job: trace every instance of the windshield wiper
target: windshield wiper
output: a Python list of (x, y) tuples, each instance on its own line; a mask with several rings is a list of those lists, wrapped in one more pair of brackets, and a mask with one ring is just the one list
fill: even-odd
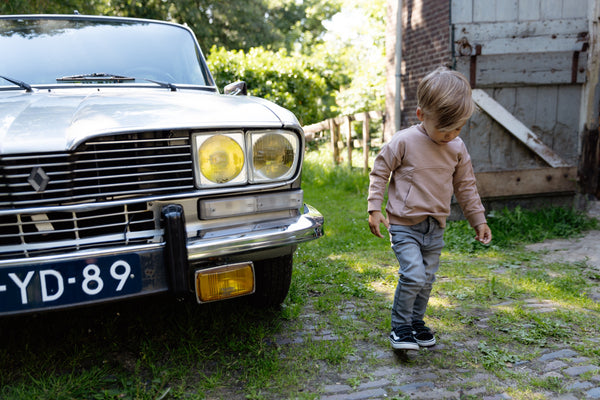
[(164, 88), (168, 88), (172, 91), (177, 91), (177, 87), (173, 84), (172, 83), (159, 81), (143, 78), (143, 80), (154, 83)]
[(5, 80), (18, 86), (23, 89), (27, 92), (31, 92), (33, 91), (32, 87), (28, 84), (22, 81), (14, 79), (0, 75), (0, 79), (1, 78)]
[(103, 73), (92, 73), (90, 74), (84, 74), (67, 76), (56, 78), (56, 81), (61, 82), (96, 82), (100, 81), (109, 82), (118, 82), (135, 81), (135, 77), (128, 77), (119, 75)]
[[(103, 73), (92, 73), (90, 74), (84, 74), (67, 76), (56, 78), (56, 81), (61, 82), (84, 82), (88, 83), (101, 81), (118, 83), (125, 82), (131, 82), (139, 79), (139, 78), (123, 76), (119, 75)], [(172, 83), (153, 80), (152, 79), (140, 78), (142, 80), (154, 83), (164, 88), (168, 88), (172, 91), (176, 91), (177, 87)]]

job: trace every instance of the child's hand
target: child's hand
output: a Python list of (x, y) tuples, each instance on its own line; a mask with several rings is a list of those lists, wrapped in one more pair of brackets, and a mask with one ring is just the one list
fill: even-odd
[(490, 243), (492, 239), (492, 235), (491, 230), (487, 224), (483, 223), (475, 227), (476, 234), (476, 238), (474, 238), (483, 244), (488, 244)]
[(368, 219), (371, 232), (377, 237), (384, 238), (380, 230), (380, 224), (384, 224), (387, 229), (389, 229), (389, 221), (383, 215), (380, 211), (373, 211), (369, 213), (369, 219)]

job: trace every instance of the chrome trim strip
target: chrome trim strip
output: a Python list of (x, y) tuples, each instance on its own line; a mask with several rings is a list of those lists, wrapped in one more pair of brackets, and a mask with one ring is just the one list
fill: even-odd
[(188, 240), (188, 259), (193, 261), (208, 257), (224, 255), (300, 243), (318, 238), (324, 234), (322, 229), (324, 218), (315, 208), (305, 204), (304, 213), (297, 218), (279, 226), (265, 229), (258, 229), (219, 236), (209, 239), (195, 238)]
[(66, 261), (70, 261), (80, 259), (100, 257), (110, 255), (127, 254), (159, 249), (164, 246), (164, 243), (154, 243), (152, 244), (146, 244), (142, 245), (114, 247), (102, 249), (95, 249), (85, 250), (64, 254), (45, 256), (27, 258), (23, 258), (7, 260), (0, 260), (0, 268), (4, 267), (25, 266), (36, 264), (45, 264)]

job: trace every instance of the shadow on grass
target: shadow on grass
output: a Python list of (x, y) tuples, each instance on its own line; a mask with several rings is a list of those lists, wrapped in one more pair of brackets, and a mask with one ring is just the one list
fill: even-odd
[[(192, 301), (178, 301), (167, 295), (158, 295), (145, 298), (96, 306), (6, 318), (0, 319), (0, 382), (5, 396), (9, 386), (50, 385), (53, 376), (71, 375), (71, 380), (83, 379), (86, 371), (97, 371), (98, 379), (97, 385), (80, 394), (86, 397), (101, 390), (107, 379), (115, 381), (121, 392), (126, 391), (124, 379), (129, 376), (137, 376), (140, 382), (146, 382), (146, 391), (156, 393), (161, 380), (194, 380), (201, 376), (223, 375), (222, 370), (248, 371), (247, 360), (260, 360), (269, 352), (264, 349), (270, 345), (264, 338), (275, 334), (279, 330), (281, 312), (276, 310), (258, 310), (246, 304), (244, 298), (201, 306)], [(250, 371), (242, 379), (252, 379)], [(220, 384), (230, 379), (224, 376)]]

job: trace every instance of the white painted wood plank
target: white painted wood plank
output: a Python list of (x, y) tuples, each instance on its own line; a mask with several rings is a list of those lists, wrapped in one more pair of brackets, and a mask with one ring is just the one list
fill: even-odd
[[(552, 19), (558, 19), (562, 17), (562, 13), (564, 0), (543, 0), (541, 3), (541, 19), (545, 20)], [(570, 2), (573, 0), (566, 0)]]
[(564, 159), (568, 154), (568, 150), (557, 145), (558, 139), (555, 134), (557, 105), (558, 99), (558, 86), (554, 85), (537, 86), (537, 97), (536, 102), (532, 104), (532, 108), (535, 113), (535, 120), (534, 124), (530, 125), (531, 130), (548, 146), (551, 148)]
[(455, 22), (456, 33), (457, 37), (466, 36), (473, 42), (482, 43), (492, 39), (505, 38), (552, 37), (554, 35), (558, 38), (570, 38), (577, 39), (579, 33), (588, 31), (589, 27), (587, 18), (580, 18), (576, 19), (550, 20), (539, 21), (511, 22), (486, 22), (467, 24)]
[(537, 87), (533, 86), (522, 86), (516, 88), (515, 97), (515, 106), (514, 111), (510, 113), (524, 125), (528, 127), (535, 123), (535, 118), (534, 107), (531, 107), (537, 102)]
[(534, 53), (576, 51), (581, 51), (582, 47), (582, 43), (575, 38), (529, 37), (525, 38), (512, 38), (508, 39), (502, 38), (488, 40), (482, 44), (481, 54), (503, 54), (526, 53)]
[(540, 0), (519, 0), (519, 8), (518, 12), (520, 21), (535, 20), (540, 20)]
[[(531, 54), (532, 53), (496, 55), (481, 55), (476, 58), (476, 86), (543, 85), (560, 84), (583, 83), (585, 79), (585, 71), (576, 73), (576, 82), (572, 82), (572, 52), (550, 52)], [(586, 67), (583, 63), (580, 67)]]
[(506, 129), (513, 135), (552, 167), (563, 167), (568, 165), (563, 159), (547, 146), (528, 128), (491, 97), (482, 90), (478, 89), (473, 89), (473, 99), (482, 110), (489, 115)]
[(473, 7), (472, 0), (451, 0), (451, 19), (453, 24), (462, 23), (471, 23), (473, 20)]
[[(585, 83), (586, 52), (580, 55), (579, 66), (583, 68), (583, 72), (577, 71), (575, 82), (572, 82), (572, 52), (550, 52), (546, 53), (534, 53), (491, 55), (482, 55), (476, 57), (475, 84), (478, 88), (493, 87), (545, 85), (580, 83)], [(471, 57), (457, 57), (456, 62), (457, 70), (470, 78)]]
[(563, 4), (563, 8), (562, 15), (563, 18), (584, 18), (587, 16), (588, 6), (588, 0), (565, 0)]
[(579, 156), (579, 124), (581, 100), (581, 87), (577, 85), (559, 86), (558, 97), (557, 112), (555, 117), (556, 121), (554, 148), (561, 149), (561, 153), (564, 159), (576, 166)]
[(518, 0), (498, 0), (496, 3), (496, 16), (495, 21), (501, 22), (516, 22), (518, 19)]
[(496, 8), (496, 0), (475, 0), (473, 6), (473, 22), (489, 22), (496, 21), (496, 14), (495, 16)]

